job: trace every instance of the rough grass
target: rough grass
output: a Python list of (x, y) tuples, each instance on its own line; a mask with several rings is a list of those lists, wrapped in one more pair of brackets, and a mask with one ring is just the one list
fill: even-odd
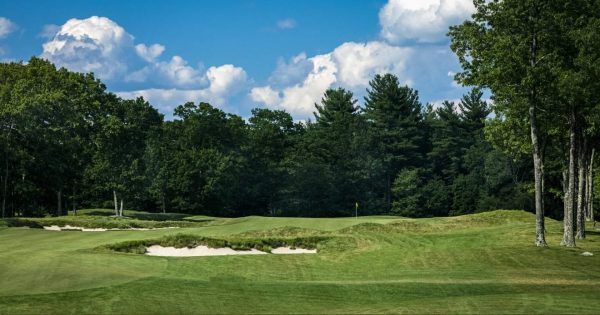
[[(186, 214), (176, 213), (154, 213), (141, 211), (129, 210), (123, 210), (123, 217), (141, 220), (158, 221), (192, 221), (199, 222), (210, 221), (214, 220), (214, 217), (204, 216), (190, 216)], [(105, 217), (114, 216), (115, 214), (114, 210), (108, 209), (85, 209), (77, 211), (77, 216), (103, 216)], [(72, 211), (68, 211), (70, 215), (74, 215)]]
[[(551, 314), (580, 313), (597, 314), (600, 295), (600, 233), (590, 227), (587, 240), (579, 240), (577, 249), (558, 246), (562, 236), (562, 222), (547, 219), (547, 237), (550, 247), (544, 249), (533, 247), (535, 219), (532, 214), (519, 211), (496, 211), (487, 213), (449, 218), (410, 219), (395, 217), (369, 217), (328, 219), (251, 217), (227, 219), (214, 218), (206, 226), (173, 230), (125, 231), (110, 233), (61, 233), (36, 229), (0, 228), (0, 314), (28, 313), (244, 313), (472, 313)], [(316, 246), (323, 250), (317, 255), (259, 255), (203, 257), (155, 257), (94, 250), (98, 247), (144, 243), (148, 240), (165, 240), (165, 245), (187, 246), (206, 239), (230, 242), (240, 239), (257, 242), (268, 239), (288, 239), (324, 237)], [(580, 256), (583, 251), (594, 252), (594, 257)]]
[(95, 228), (118, 229), (145, 228), (155, 228), (178, 227), (199, 227), (207, 224), (203, 222), (173, 221), (163, 220), (156, 221), (152, 220), (143, 220), (126, 218), (122, 218), (103, 216), (79, 215), (77, 216), (47, 217), (45, 218), (8, 218), (3, 221), (8, 227), (20, 227), (41, 228), (45, 226), (57, 225), (62, 227), (68, 225), (75, 227)]

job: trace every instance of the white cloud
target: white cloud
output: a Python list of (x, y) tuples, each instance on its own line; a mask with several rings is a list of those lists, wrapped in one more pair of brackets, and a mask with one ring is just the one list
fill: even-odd
[(236, 67), (230, 64), (226, 64), (218, 67), (210, 67), (205, 74), (209, 82), (209, 86), (207, 89), (207, 95), (222, 97), (240, 90), (245, 86), (247, 79), (247, 73), (240, 67)]
[(285, 86), (297, 83), (304, 79), (313, 68), (313, 64), (312, 61), (307, 59), (307, 55), (305, 53), (301, 53), (291, 58), (288, 63), (281, 58), (278, 61), (276, 69), (273, 71), (268, 80), (271, 85), (278, 86)]
[[(377, 74), (390, 73), (398, 76), (401, 83), (411, 86), (416, 83), (423, 89), (435, 90), (436, 94), (454, 95), (461, 87), (447, 79), (442, 69), (452, 69), (456, 63), (446, 45), (442, 44), (430, 45), (444, 39), (450, 25), (459, 23), (468, 18), (474, 10), (472, 0), (390, 0), (380, 11), (381, 36), (386, 41), (373, 41), (364, 43), (348, 42), (337, 47), (329, 53), (308, 58), (305, 54), (299, 54), (287, 62), (280, 60), (266, 85), (255, 87), (250, 91), (249, 96), (253, 101), (272, 107), (285, 109), (298, 118), (308, 118), (314, 110), (314, 103), (319, 102), (326, 89), (339, 86), (351, 90), (359, 100), (372, 77)], [(408, 47), (405, 41), (414, 43)], [(453, 76), (453, 71), (447, 76)]]
[(158, 107), (165, 113), (171, 113), (175, 107), (188, 101), (197, 102), (201, 101), (208, 102), (216, 106), (224, 106), (228, 99), (247, 87), (248, 81), (246, 72), (242, 68), (229, 64), (216, 67), (210, 67), (206, 72), (203, 77), (208, 83), (207, 88), (193, 89), (179, 89), (173, 88), (165, 89), (155, 88), (132, 91), (122, 92), (117, 93), (120, 97), (129, 99), (132, 98), (143, 97), (152, 104)]
[(123, 28), (115, 22), (105, 17), (92, 16), (86, 19), (70, 19), (63, 26), (46, 25), (40, 35), (50, 38), (43, 46), (42, 56), (58, 65), (79, 72), (93, 72), (101, 79), (122, 84), (128, 83), (137, 86), (151, 86), (155, 88), (199, 88), (207, 83), (206, 76), (202, 73), (201, 69), (190, 66), (186, 60), (179, 56), (173, 56), (166, 61), (158, 60), (165, 50), (165, 46), (158, 44), (147, 45), (143, 43), (134, 44), (134, 37)]
[[(279, 88), (273, 85), (252, 88), (249, 96), (253, 101), (272, 107), (282, 108), (288, 111), (293, 115), (303, 117), (309, 117), (314, 110), (314, 104), (320, 100), (327, 89), (336, 86), (341, 86), (359, 93), (367, 86), (369, 81), (375, 74), (386, 73), (391, 73), (401, 76), (405, 67), (406, 60), (411, 55), (411, 49), (393, 46), (380, 42), (357, 43), (349, 42), (338, 46), (333, 52), (308, 58), (303, 54), (294, 57), (289, 64), (279, 65), (274, 75), (279, 78), (297, 77), (300, 69), (307, 63), (312, 67), (298, 82)], [(285, 76), (285, 70), (289, 70), (291, 75)]]
[(271, 86), (265, 86), (263, 87), (256, 87), (251, 89), (250, 94), (251, 99), (257, 102), (263, 103), (270, 106), (274, 106), (278, 105), (281, 101), (281, 97), (278, 91), (274, 90)]
[(49, 41), (43, 44), (43, 51), (42, 56), (58, 65), (80, 72), (93, 72), (103, 79), (110, 79), (125, 74), (128, 68), (126, 57), (127, 50), (133, 47), (134, 38), (120, 26), (111, 20), (104, 17), (93, 16), (82, 20), (74, 18), (67, 21)]
[(285, 109), (293, 115), (305, 117), (314, 111), (314, 103), (320, 99), (324, 91), (336, 82), (337, 67), (330, 54), (316, 56), (308, 59), (312, 64), (312, 69), (303, 80), (303, 81), (279, 90), (276, 90), (269, 86), (252, 88), (250, 95), (253, 101), (263, 103), (268, 106)]
[(436, 42), (444, 39), (450, 25), (457, 24), (468, 18), (474, 11), (473, 0), (390, 0), (380, 11), (379, 16), (381, 27), (381, 36), (388, 41), (395, 43), (401, 42), (404, 40), (414, 40), (418, 42)]
[(190, 87), (197, 86), (205, 82), (200, 70), (189, 66), (186, 60), (179, 56), (174, 56), (168, 61), (162, 61), (149, 63), (149, 64), (141, 69), (128, 74), (125, 78), (125, 82), (140, 82), (151, 83), (160, 86), (183, 87)]
[(159, 60), (165, 50), (165, 46), (158, 44), (148, 45), (134, 42), (134, 37), (113, 21), (105, 17), (92, 16), (86, 19), (71, 19), (61, 26), (46, 25), (41, 34), (49, 39), (43, 46), (42, 56), (57, 64), (78, 72), (93, 72), (100, 78), (111, 82), (122, 87), (134, 87), (132, 91), (117, 92), (122, 98), (134, 98), (142, 96), (168, 114), (176, 106), (188, 101), (205, 101), (217, 106), (224, 106), (228, 99), (244, 89), (248, 90), (248, 77), (244, 69), (230, 64), (209, 68), (204, 72), (198, 67), (193, 67), (181, 56), (173, 56), (165, 61)]
[(367, 87), (369, 81), (375, 74), (388, 73), (399, 75), (404, 71), (406, 62), (412, 51), (410, 48), (392, 46), (382, 42), (369, 42), (365, 44), (350, 42), (343, 44), (335, 49), (332, 54), (334, 60), (338, 66), (338, 79), (343, 86), (351, 88)]
[(18, 28), (16, 24), (10, 20), (4, 17), (0, 17), (0, 39), (7, 37), (10, 33), (14, 32)]
[(297, 24), (295, 20), (291, 18), (286, 18), (288, 19), (279, 20), (277, 23), (277, 27), (281, 29), (290, 29), (295, 28), (296, 24)]
[(139, 44), (134, 47), (138, 56), (139, 56), (143, 59), (149, 62), (154, 62), (158, 56), (159, 57), (164, 51), (165, 49), (165, 46), (158, 44), (154, 44), (150, 46), (146, 46), (145, 44)]

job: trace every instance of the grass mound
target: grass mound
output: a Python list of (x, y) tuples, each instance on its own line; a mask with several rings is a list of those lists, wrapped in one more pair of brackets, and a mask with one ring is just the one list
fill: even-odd
[(20, 227), (41, 228), (44, 226), (64, 226), (68, 225), (76, 227), (91, 228), (121, 229), (142, 228), (146, 228), (151, 229), (155, 228), (178, 227), (182, 228), (203, 226), (203, 222), (171, 221), (154, 221), (123, 218), (111, 217), (87, 216), (65, 216), (61, 217), (35, 218), (9, 218), (4, 220), (9, 227)]
[(322, 235), (327, 233), (322, 231), (311, 229), (296, 227), (288, 226), (277, 228), (267, 230), (253, 231), (249, 231), (238, 234), (236, 236), (247, 238), (265, 238), (282, 237), (286, 238), (295, 237), (300, 237), (315, 236)]
[(211, 248), (218, 248), (229, 247), (235, 250), (245, 250), (256, 249), (261, 251), (270, 252), (273, 248), (282, 247), (286, 247), (310, 249), (316, 249), (320, 243), (326, 240), (326, 237), (318, 236), (302, 237), (280, 238), (244, 238), (220, 239), (195, 235), (183, 234), (177, 234), (175, 235), (169, 235), (158, 239), (140, 240), (135, 240), (100, 246), (95, 249), (102, 251), (106, 250), (126, 253), (143, 254), (146, 252), (146, 248), (153, 245), (159, 245), (165, 247), (186, 248), (192, 248), (200, 246), (207, 246)]

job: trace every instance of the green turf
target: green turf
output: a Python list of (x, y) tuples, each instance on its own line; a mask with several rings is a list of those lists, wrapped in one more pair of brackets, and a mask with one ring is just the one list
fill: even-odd
[[(329, 219), (252, 217), (228, 219), (213, 218), (206, 226), (168, 230), (95, 232), (59, 232), (34, 229), (0, 227), (0, 313), (332, 313), (598, 313), (600, 309), (600, 234), (590, 226), (588, 239), (578, 242), (578, 248), (570, 249), (560, 247), (561, 223), (549, 219), (547, 226), (550, 249), (540, 249), (533, 246), (534, 215), (518, 211), (495, 211), (487, 213), (452, 218), (406, 219), (395, 217), (369, 217)], [(273, 255), (169, 258), (96, 250), (101, 246), (128, 241), (156, 239), (181, 233), (224, 239), (318, 236), (325, 237), (317, 255)], [(596, 256), (584, 257), (579, 254), (584, 251), (594, 252)]]

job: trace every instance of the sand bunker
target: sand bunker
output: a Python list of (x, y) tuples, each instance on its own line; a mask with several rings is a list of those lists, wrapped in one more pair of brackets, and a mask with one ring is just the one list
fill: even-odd
[(150, 228), (124, 228), (126, 229), (112, 228), (109, 229), (105, 228), (89, 228), (81, 227), (66, 225), (62, 227), (55, 225), (49, 226), (43, 226), (44, 230), (57, 231), (71, 231), (94, 232), (117, 231), (143, 231), (163, 229), (167, 229), (178, 228), (178, 227)]
[[(185, 248), (165, 247), (158, 245), (152, 245), (146, 249), (146, 255), (169, 257), (186, 257), (209, 256), (241, 255), (256, 255), (269, 254), (267, 253), (256, 249), (246, 250), (235, 250), (229, 247), (221, 248), (210, 248), (207, 246), (199, 246), (192, 248)], [(276, 254), (312, 254), (317, 253), (317, 249), (311, 250), (303, 249), (299, 248), (293, 249), (289, 247), (280, 247), (272, 250), (271, 253)]]
[(185, 248), (165, 247), (158, 245), (153, 245), (147, 248), (146, 255), (157, 256), (179, 257), (202, 256), (213, 256), (236, 255), (254, 255), (267, 254), (267, 253), (255, 249), (247, 250), (234, 250), (228, 247), (222, 248), (210, 248), (207, 246), (199, 246), (192, 248)]
[(310, 249), (296, 248), (292, 249), (291, 247), (279, 247), (272, 250), (271, 253), (276, 254), (314, 254), (318, 253), (316, 249)]

